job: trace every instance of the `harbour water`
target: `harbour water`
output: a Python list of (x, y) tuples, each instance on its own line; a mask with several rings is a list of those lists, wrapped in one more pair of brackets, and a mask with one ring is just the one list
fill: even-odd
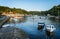
[[(26, 19), (21, 22), (18, 22), (12, 23), (8, 21), (9, 22), (4, 25), (7, 25), (14, 26), (15, 27), (23, 30), (28, 34), (30, 39), (60, 39), (60, 22), (53, 19), (50, 19), (46, 16), (39, 16), (36, 15), (32, 16), (28, 16), (25, 18)], [(41, 21), (45, 23), (45, 25), (52, 24), (56, 27), (56, 29), (53, 33), (52, 32), (50, 36), (50, 32), (49, 34), (47, 33), (46, 33), (45, 29), (39, 30), (37, 29), (38, 25), (38, 22), (42, 22)]]

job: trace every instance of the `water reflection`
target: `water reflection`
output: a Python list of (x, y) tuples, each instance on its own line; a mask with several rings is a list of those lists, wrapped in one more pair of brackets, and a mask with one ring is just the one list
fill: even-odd
[[(46, 39), (46, 38), (50, 39), (50, 37), (52, 37), (52, 39), (54, 38), (55, 39), (56, 38), (57, 39), (57, 38), (60, 38), (60, 22), (54, 20), (52, 20), (45, 16), (36, 16), (33, 18), (33, 16), (27, 16), (26, 18), (23, 18), (21, 20), (19, 19), (20, 21), (18, 23), (16, 23), (16, 27), (24, 30), (27, 34), (29, 34), (30, 39)], [(41, 22), (41, 21), (45, 22), (46, 26), (47, 24), (52, 24), (55, 25), (56, 29), (53, 33), (49, 33), (49, 32), (48, 33), (47, 32), (46, 33), (44, 29), (40, 30), (37, 29), (38, 28), (38, 22)], [(10, 22), (10, 25), (14, 25), (12, 22)], [(40, 18), (40, 17), (42, 17)], [(23, 20), (21, 21), (21, 20)], [(49, 38), (48, 37), (49, 37)]]
[(26, 20), (27, 19), (23, 17), (21, 18), (13, 18), (11, 17), (9, 21), (11, 23), (17, 22), (18, 23), (25, 22)]
[(46, 31), (45, 32), (48, 37), (53, 37), (55, 33), (54, 32), (50, 32)]

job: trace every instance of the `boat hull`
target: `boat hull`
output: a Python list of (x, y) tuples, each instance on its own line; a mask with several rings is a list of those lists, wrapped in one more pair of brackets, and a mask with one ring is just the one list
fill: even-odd
[(42, 26), (38, 25), (38, 30), (40, 30), (44, 28), (44, 26)]
[(53, 28), (52, 30), (50, 29), (49, 29), (46, 29), (47, 32), (54, 32)]

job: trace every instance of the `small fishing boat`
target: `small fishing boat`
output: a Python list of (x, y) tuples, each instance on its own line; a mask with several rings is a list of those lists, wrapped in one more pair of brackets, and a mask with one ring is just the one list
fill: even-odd
[(7, 27), (11, 25), (9, 24), (5, 24), (7, 25), (3, 25), (2, 27)]
[(40, 30), (44, 28), (45, 24), (44, 22), (38, 22), (38, 30)]
[(55, 29), (54, 25), (46, 25), (45, 29), (46, 27), (46, 31), (51, 32), (53, 32), (56, 28)]

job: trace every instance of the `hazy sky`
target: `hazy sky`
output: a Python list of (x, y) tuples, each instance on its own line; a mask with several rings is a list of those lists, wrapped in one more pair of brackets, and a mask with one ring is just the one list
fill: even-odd
[(31, 10), (35, 11), (40, 10), (38, 11), (44, 10), (48, 10), (54, 6), (55, 5), (59, 5), (60, 4), (60, 0), (0, 0), (0, 4), (1, 6), (5, 6), (12, 7), (13, 9), (13, 7), (17, 8), (21, 8), (29, 11), (33, 11)]

